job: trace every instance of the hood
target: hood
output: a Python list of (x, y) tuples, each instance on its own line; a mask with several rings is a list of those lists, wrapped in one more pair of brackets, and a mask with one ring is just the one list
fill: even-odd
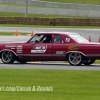
[(22, 41), (12, 42), (7, 41), (9, 42), (5, 41), (7, 42), (5, 42), (0, 41), (0, 44), (15, 44), (26, 43), (26, 41)]
[(3, 44), (7, 47), (13, 47), (20, 46), (18, 47), (23, 46), (23, 43), (5, 43), (7, 44)]
[(10, 48), (8, 49), (13, 48), (17, 48), (15, 47), (22, 48), (23, 47), (23, 43), (5, 43), (3, 44), (4, 43), (0, 44), (0, 49), (6, 49)]

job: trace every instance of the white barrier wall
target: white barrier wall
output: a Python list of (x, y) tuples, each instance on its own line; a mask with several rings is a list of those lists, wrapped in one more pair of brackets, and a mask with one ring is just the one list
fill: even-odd
[(39, 6), (43, 6), (56, 8), (60, 8), (71, 9), (75, 9), (88, 10), (100, 10), (100, 4), (96, 5), (86, 4), (80, 4), (66, 3), (61, 3), (53, 2), (39, 1), (29, 1), (31, 2), (30, 5)]
[[(67, 9), (63, 9), (49, 8), (29, 8), (28, 11), (29, 14), (42, 14), (51, 15), (55, 15), (70, 16), (81, 16), (93, 18), (100, 17), (100, 11), (86, 10), (79, 10)], [(26, 11), (25, 7), (14, 7), (4, 6), (0, 6), (0, 12), (12, 12), (25, 13), (25, 9)]]
[(0, 3), (5, 3), (18, 4), (25, 4), (25, 0), (0, 0)]
[[(100, 3), (98, 3), (98, 5), (84, 4), (80, 4), (66, 3), (62, 3), (54, 2), (50, 2), (35, 0), (28, 0), (29, 5), (39, 6), (43, 6), (57, 8), (61, 8), (72, 9), (76, 9), (89, 10), (100, 10)], [(18, 4), (25, 4), (26, 0), (0, 0), (0, 3), (5, 3)]]
[[(76, 4), (64, 4), (58, 3), (42, 2), (38, 1), (28, 0), (29, 5), (35, 5), (42, 6), (55, 7), (53, 8), (28, 8), (28, 13), (33, 14), (43, 14), (50, 15), (48, 14), (52, 15), (56, 15), (71, 16), (79, 16), (90, 17), (94, 17), (92, 18), (96, 17), (100, 17), (100, 6), (88, 5), (84, 5), (78, 4), (80, 5)], [(4, 6), (0, 6), (0, 12), (14, 12), (25, 13), (25, 9), (26, 11), (25, 7), (15, 7), (17, 6), (12, 7)], [(0, 0), (1, 3), (6, 3), (21, 4), (25, 4), (25, 1), (27, 0)], [(63, 7), (65, 9), (59, 9)], [(89, 10), (86, 10), (87, 9)]]

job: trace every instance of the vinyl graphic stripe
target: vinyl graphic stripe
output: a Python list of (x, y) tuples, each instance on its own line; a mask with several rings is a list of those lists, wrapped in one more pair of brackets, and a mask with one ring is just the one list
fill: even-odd
[(99, 58), (100, 54), (88, 54), (85, 56), (98, 56)]
[[(63, 54), (17, 54), (17, 56), (54, 56), (52, 57), (58, 56), (62, 56), (62, 57), (67, 55)], [(86, 54), (86, 56), (95, 56), (99, 57), (100, 55), (100, 54)]]
[(64, 54), (60, 55), (62, 54), (18, 54), (18, 56), (50, 56), (48, 57), (53, 56), (66, 56)]

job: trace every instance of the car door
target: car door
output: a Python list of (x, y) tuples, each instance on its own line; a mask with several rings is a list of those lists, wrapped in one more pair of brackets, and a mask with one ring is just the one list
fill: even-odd
[(60, 35), (54, 35), (53, 49), (53, 60), (56, 60), (61, 61), (66, 60), (66, 53), (67, 47), (65, 42), (64, 44), (64, 41)]
[(28, 43), (24, 44), (24, 56), (26, 60), (30, 60), (33, 61), (31, 60), (36, 61), (43, 61), (52, 60), (52, 51), (53, 53), (52, 48), (52, 42), (48, 43), (44, 43), (41, 41), (40, 41), (43, 36), (43, 34), (41, 35), (39, 35), (39, 38), (36, 34), (33, 38), (34, 39), (31, 39)]

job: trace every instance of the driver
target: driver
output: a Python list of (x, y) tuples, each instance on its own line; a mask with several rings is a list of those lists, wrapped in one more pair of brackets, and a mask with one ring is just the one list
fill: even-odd
[(46, 35), (45, 37), (46, 39), (42, 42), (45, 43), (51, 43), (52, 41), (52, 35)]

